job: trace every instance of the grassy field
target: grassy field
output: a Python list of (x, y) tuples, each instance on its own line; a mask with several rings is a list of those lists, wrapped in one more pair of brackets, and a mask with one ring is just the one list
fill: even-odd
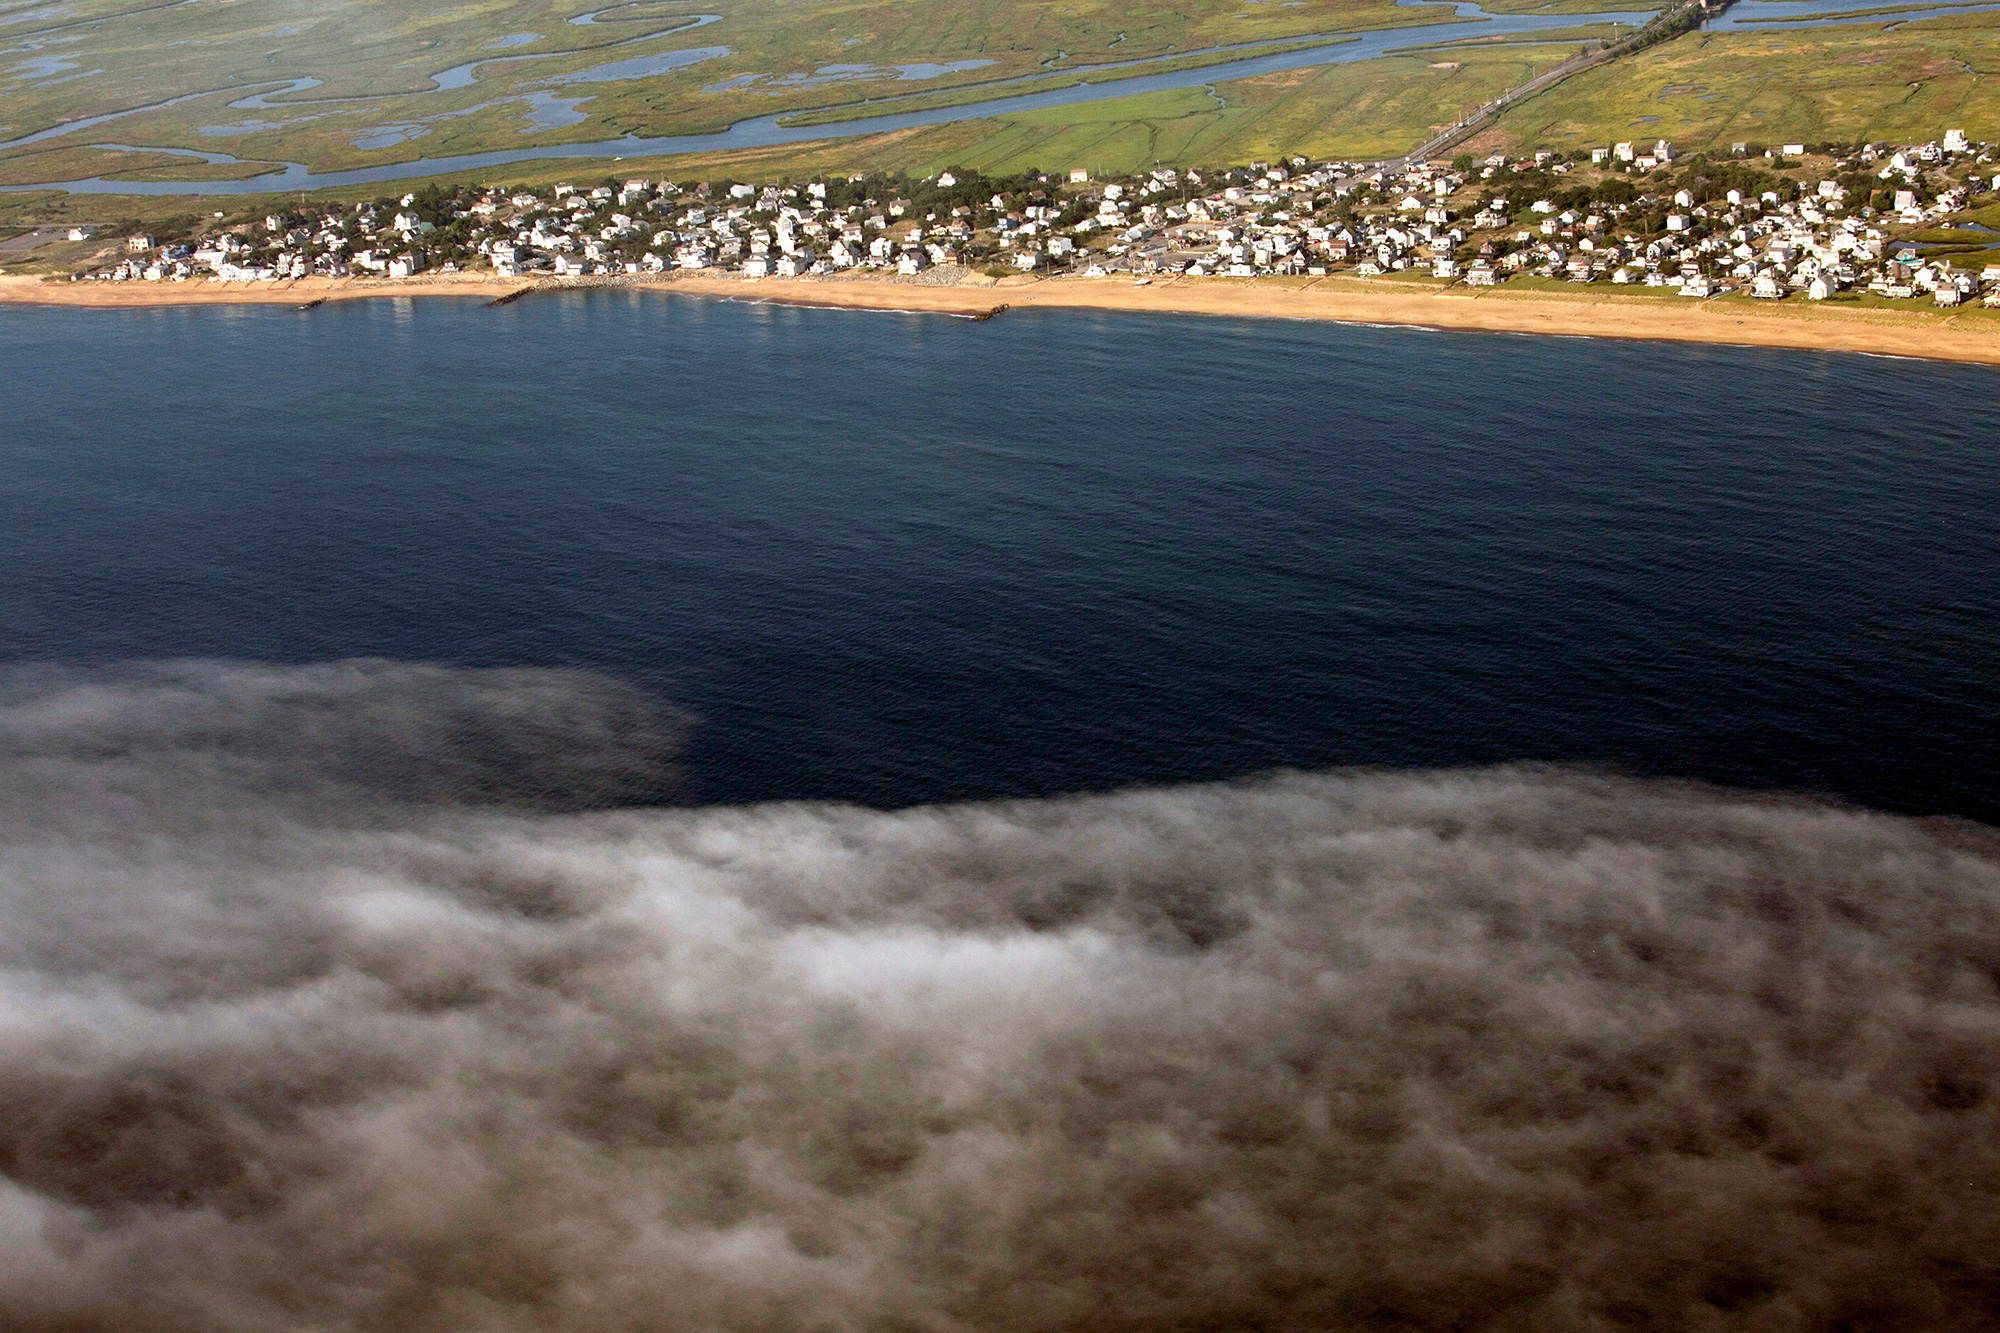
[(2000, 13), (1988, 12), (1906, 23), (1763, 32), (1694, 33), (1631, 57), (1585, 72), (1511, 111), (1475, 147), (1486, 149), (1568, 148), (1665, 137), (1686, 150), (1743, 141), (1773, 145), (1787, 141), (1926, 140), (1959, 126), (1977, 138), (2000, 138)]
[(944, 156), (989, 171), (1085, 166), (1099, 174), (1129, 172), (1158, 163), (1227, 164), (1297, 152), (1316, 157), (1391, 156), (1423, 138), (1431, 127), (1445, 124), (1578, 50), (1571, 44), (1540, 45), (1461, 50), (1442, 55), (1400, 56), (1278, 73), (1219, 85), (1027, 113), (992, 122), (981, 138), (956, 144)]
[[(5, 162), (33, 151), (105, 141), (221, 151), (246, 159), (302, 161), (323, 171), (504, 147), (715, 130), (744, 117), (1253, 42), (1454, 18), (1450, 7), (1398, 8), (1389, 0), (1298, 0), (1283, 5), (1224, 0), (875, 0), (705, 0), (701, 5), (631, 5), (584, 24), (593, 0), (205, 0), (121, 16), (110, 0), (81, 0), (49, 10), (0, 0), (0, 139), (11, 140), (67, 122), (190, 98), (42, 145), (0, 148), (0, 180), (34, 176)], [(529, 98), (584, 99), (580, 124), (538, 126)], [(440, 89), (432, 76), (477, 60), (488, 61), (464, 87)], [(228, 104), (259, 88), (263, 103), (233, 110)], [(675, 52), (686, 57), (676, 68), (644, 63)], [(721, 17), (698, 28), (689, 26), (702, 10)], [(301, 79), (319, 81), (310, 88), (270, 91)]]
[[(133, 14), (146, 0), (71, 0), (54, 8), (0, 0), (0, 139), (182, 96), (190, 99), (26, 146), (0, 147), (0, 185), (101, 175), (134, 179), (238, 179), (258, 168), (90, 148), (100, 141), (222, 151), (252, 162), (294, 160), (327, 170), (506, 147), (718, 129), (736, 119), (916, 92), (944, 102), (989, 96), (972, 85), (1038, 73), (1059, 84), (1091, 64), (1436, 18), (1429, 48), (1386, 58), (893, 134), (667, 163), (527, 165), (503, 170), (501, 179), (553, 179), (612, 171), (800, 175), (827, 170), (1045, 167), (1115, 172), (1153, 164), (1217, 164), (1293, 152), (1342, 157), (1389, 156), (1611, 29), (1569, 29), (1523, 45), (1454, 44), (1450, 8), (1399, 9), (1386, 0), (1310, 0), (1292, 5), (1213, 0), (721, 0), (701, 5), (640, 3), (579, 23), (600, 0), (207, 0)], [(2000, 135), (2000, 13), (1769, 32), (1696, 33), (1584, 73), (1514, 109), (1470, 149), (1570, 148), (1665, 136), (1685, 149), (1742, 142), (1933, 138), (1954, 125), (1987, 139)], [(688, 50), (713, 54), (665, 72), (579, 82), (591, 70)], [(580, 124), (536, 129), (529, 98), (554, 96), (588, 114)], [(1493, 0), (1489, 8), (1559, 13), (1612, 8), (1592, 0)], [(494, 57), (465, 87), (437, 90), (433, 74)], [(920, 80), (898, 78), (896, 65), (989, 62)], [(0, 197), (0, 219), (13, 220), (54, 203)], [(230, 109), (247, 92), (193, 96), (222, 87), (265, 90), (262, 105)], [(304, 78), (319, 86), (285, 94), (268, 90)], [(843, 66), (855, 77), (794, 78)], [(702, 11), (722, 16), (696, 29), (686, 26)]]

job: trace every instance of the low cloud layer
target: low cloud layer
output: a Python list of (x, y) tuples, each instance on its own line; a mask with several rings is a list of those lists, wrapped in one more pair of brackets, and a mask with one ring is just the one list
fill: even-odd
[(879, 813), (824, 805), (693, 811), (608, 809), (661, 790), (677, 724), (642, 695), (584, 673), (447, 671), (358, 664), (298, 670), (182, 666), (0, 679), (0, 1329), (162, 1331), (739, 1330), (775, 1333), (1228, 1330), (1990, 1329), (2000, 1316), (2000, 841), (1978, 829), (1571, 773), (1335, 774), (1099, 797)]

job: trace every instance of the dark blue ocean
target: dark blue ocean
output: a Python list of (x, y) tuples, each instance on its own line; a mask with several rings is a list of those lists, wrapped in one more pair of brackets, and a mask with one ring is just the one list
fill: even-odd
[(363, 656), (466, 665), (586, 665), (657, 688), (691, 719), (679, 798), (703, 803), (827, 797), (881, 805), (1211, 779), (1285, 767), (1470, 765), (1529, 759), (1838, 796), (1881, 809), (2000, 818), (2000, 372), (1836, 355), (1117, 314), (1012, 312), (994, 322), (755, 306), (601, 291), (532, 298), (497, 310), (452, 301), (355, 303), (314, 309), (0, 310), (0, 661), (88, 663), (192, 656), (293, 663)]

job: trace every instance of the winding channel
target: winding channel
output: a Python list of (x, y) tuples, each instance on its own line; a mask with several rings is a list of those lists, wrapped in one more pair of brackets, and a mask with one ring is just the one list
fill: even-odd
[[(1051, 77), (1041, 74), (849, 104), (825, 109), (866, 111), (851, 118), (806, 125), (784, 123), (823, 112), (794, 110), (747, 119), (716, 133), (653, 137), (631, 135), (605, 140), (412, 160), (317, 174), (301, 163), (283, 163), (251, 179), (230, 181), (126, 181), (101, 178), (0, 187), (0, 192), (55, 190), (77, 193), (225, 196), (271, 194), (396, 181), (486, 169), (539, 160), (668, 156), (768, 147), (905, 130), (1244, 79), (1274, 72), (1362, 60), (1413, 48), (1412, 33), (1431, 39), (1413, 45), (1518, 36), (1607, 22), (1635, 23), (1644, 11), (1570, 14), (1490, 14), (1473, 0), (1459, 0), (1451, 7), (1462, 23), (1419, 23), (1355, 34), (1324, 34), (1184, 52), (1097, 66), (1092, 73), (1134, 69), (1193, 57), (1300, 41), (1315, 43), (1306, 47), (1193, 67), (1001, 96), (963, 104), (898, 112), (884, 109), (909, 99), (981, 88), (1000, 89)], [(1844, 13), (1881, 9), (1884, 0), (1744, 0), (1711, 26), (1730, 29), (1769, 28), (1779, 31), (1844, 22), (1900, 22), (1999, 6), (2000, 0), (1980, 0), (1871, 18), (1842, 18)], [(228, 105), (238, 109), (287, 109), (316, 102), (267, 103), (264, 99), (317, 86), (314, 80), (290, 80), (218, 89), (57, 126), (1, 145), (10, 148), (68, 135), (109, 121), (202, 98), (237, 93), (250, 94)], [(539, 54), (490, 56), (434, 75), (441, 89), (468, 85), (481, 64), (539, 58)], [(224, 153), (93, 144), (118, 151), (158, 151), (219, 165), (240, 162)], [(623, 46), (715, 22), (717, 16), (701, 15), (665, 30), (611, 44)], [(589, 23), (633, 5), (621, 5), (570, 20)], [(1424, 5), (1426, 0), (1395, 0), (1404, 7)], [(1802, 7), (1810, 14), (1787, 20)]]

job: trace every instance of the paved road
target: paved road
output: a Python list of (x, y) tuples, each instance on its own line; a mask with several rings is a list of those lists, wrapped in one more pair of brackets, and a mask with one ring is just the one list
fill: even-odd
[[(1583, 70), (1616, 58), (1632, 49), (1634, 35), (1588, 50), (1546, 71), (1519, 87), (1512, 89), (1403, 157), (1373, 165), (1368, 171), (1383, 170), (1392, 177), (1413, 165), (1426, 161), (1482, 129), (1506, 109)], [(1705, 16), (1720, 13), (1730, 0), (1683, 0), (1682, 4), (1660, 11), (1650, 23), (1699, 7)], [(1358, 173), (1337, 183), (1344, 186), (1366, 173)]]
[(1617, 54), (1617, 48), (1606, 47), (1583, 53), (1544, 72), (1527, 83), (1503, 93), (1500, 97), (1402, 157), (1373, 164), (1367, 170), (1342, 179), (1335, 184), (1345, 186), (1365, 175), (1380, 170), (1393, 177), (1413, 165), (1424, 162), (1484, 128), (1505, 109), (1576, 73), (1612, 58)]
[(0, 243), (0, 252), (12, 253), (29, 251), (66, 238), (68, 228), (41, 228)]

